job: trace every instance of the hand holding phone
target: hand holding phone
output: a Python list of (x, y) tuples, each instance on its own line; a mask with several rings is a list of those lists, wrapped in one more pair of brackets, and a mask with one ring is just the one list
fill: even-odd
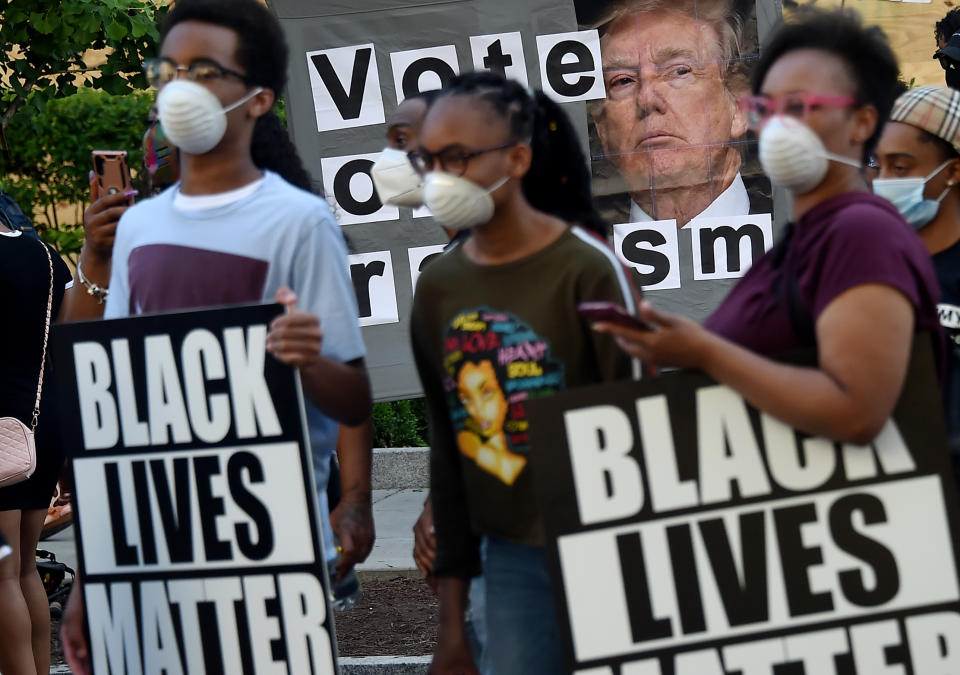
[(133, 190), (127, 159), (127, 152), (123, 150), (93, 150), (92, 155), (93, 165), (101, 195), (125, 194)]
[(622, 306), (612, 302), (604, 301), (593, 301), (579, 303), (577, 307), (578, 311), (593, 322), (606, 322), (636, 330), (652, 330), (651, 326), (638, 317), (632, 314)]

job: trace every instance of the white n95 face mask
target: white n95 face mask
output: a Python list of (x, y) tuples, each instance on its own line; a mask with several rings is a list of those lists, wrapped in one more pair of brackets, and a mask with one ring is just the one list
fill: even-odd
[(509, 180), (509, 176), (504, 176), (486, 189), (465, 178), (445, 172), (428, 172), (424, 180), (423, 194), (425, 206), (429, 209), (439, 224), (445, 227), (457, 230), (468, 229), (487, 222), (492, 218), (495, 206), (491, 193), (498, 189)]
[(827, 172), (830, 160), (860, 168), (861, 164), (853, 159), (829, 152), (815, 132), (798, 119), (789, 116), (775, 115), (770, 118), (761, 131), (759, 142), (759, 157), (764, 171), (771, 180), (789, 189), (796, 194), (806, 194), (821, 184)]
[(916, 230), (920, 230), (934, 220), (939, 210), (940, 204), (952, 186), (948, 185), (942, 192), (937, 199), (924, 199), (924, 192), (926, 184), (954, 160), (950, 158), (926, 177), (891, 178), (885, 179), (874, 179), (872, 186), (874, 193), (889, 200), (898, 210), (907, 222)]
[(371, 169), (371, 175), (376, 191), (381, 203), (396, 206), (415, 208), (422, 206), (423, 202), (423, 179), (410, 162), (407, 153), (401, 150), (387, 147), (383, 150)]
[(221, 141), (226, 131), (227, 125), (226, 113), (243, 104), (262, 91), (263, 87), (257, 87), (239, 100), (225, 107), (210, 90), (195, 82), (187, 80), (176, 80), (164, 86), (157, 98), (157, 108), (159, 120), (168, 139), (183, 152), (196, 155), (208, 153)]

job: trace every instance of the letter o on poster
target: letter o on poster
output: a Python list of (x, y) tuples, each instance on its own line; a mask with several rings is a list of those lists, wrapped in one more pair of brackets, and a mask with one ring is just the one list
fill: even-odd
[(598, 30), (590, 30), (537, 36), (542, 88), (545, 93), (559, 102), (585, 101), (605, 98), (605, 90), (602, 71), (600, 43)]
[(373, 164), (379, 156), (379, 152), (364, 154), (325, 158), (320, 159), (324, 191), (341, 225), (394, 220), (399, 219), (399, 211), (397, 207), (383, 205), (376, 193), (370, 173)]
[(455, 45), (446, 45), (431, 48), (394, 52), (390, 55), (398, 105), (406, 98), (422, 92), (442, 88), (459, 73), (459, 65)]

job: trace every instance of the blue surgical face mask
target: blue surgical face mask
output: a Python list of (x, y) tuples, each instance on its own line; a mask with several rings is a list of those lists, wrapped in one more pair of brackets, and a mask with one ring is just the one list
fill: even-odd
[(924, 193), (926, 184), (954, 160), (946, 161), (925, 178), (917, 177), (904, 178), (874, 179), (873, 184), (873, 192), (879, 196), (886, 198), (895, 206), (904, 218), (914, 229), (920, 230), (934, 220), (939, 210), (940, 204), (953, 185), (948, 185), (937, 199), (924, 199)]

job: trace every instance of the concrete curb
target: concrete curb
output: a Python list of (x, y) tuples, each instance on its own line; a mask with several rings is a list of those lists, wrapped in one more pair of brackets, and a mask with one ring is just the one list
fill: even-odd
[(378, 448), (373, 451), (371, 472), (373, 489), (398, 489), (425, 488), (429, 486), (429, 448)]
[(339, 658), (341, 675), (424, 675), (427, 671), (432, 658), (431, 656), (412, 657), (408, 656), (379, 656), (371, 657)]
[[(405, 656), (378, 656), (374, 657), (339, 658), (340, 669), (341, 675), (422, 675), (426, 673), (432, 657), (428, 656), (415, 657)], [(49, 675), (71, 675), (68, 665), (52, 666)]]

